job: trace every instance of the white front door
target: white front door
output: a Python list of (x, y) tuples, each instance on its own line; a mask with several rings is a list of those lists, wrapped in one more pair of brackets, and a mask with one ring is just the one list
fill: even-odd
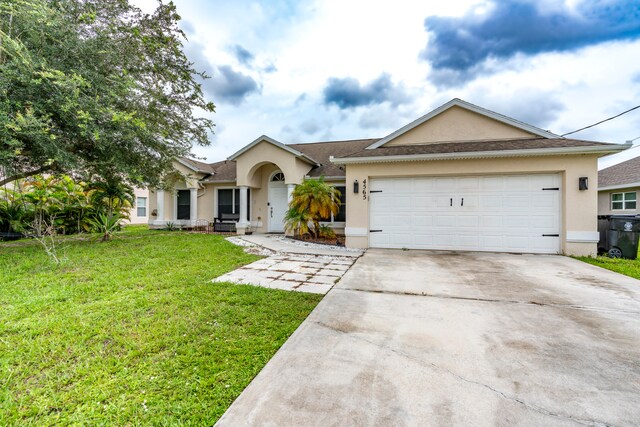
[(269, 201), (268, 212), (268, 231), (273, 232), (280, 233), (284, 232), (284, 220), (286, 212), (288, 209), (288, 199), (287, 188), (282, 173), (279, 172), (273, 175), (269, 183), (269, 189), (268, 197)]
[(560, 206), (561, 180), (559, 174), (533, 174), (529, 175), (497, 175), (456, 177), (371, 178), (370, 193), (370, 224), (369, 243), (370, 247), (392, 248), (433, 249), (556, 254), (560, 252)]

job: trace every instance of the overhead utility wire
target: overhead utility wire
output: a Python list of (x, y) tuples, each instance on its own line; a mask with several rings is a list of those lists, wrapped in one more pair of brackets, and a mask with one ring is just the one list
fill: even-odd
[(640, 108), (640, 104), (630, 109), (618, 114), (614, 116), (603, 120), (596, 123), (579, 129), (571, 132), (566, 133), (560, 136), (562, 137), (579, 132), (586, 129), (591, 128), (607, 121), (609, 121), (616, 118), (621, 116), (629, 112), (637, 109)]

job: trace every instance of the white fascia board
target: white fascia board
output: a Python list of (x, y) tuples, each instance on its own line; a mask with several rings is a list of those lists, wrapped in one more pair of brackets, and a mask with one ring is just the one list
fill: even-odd
[(615, 185), (599, 187), (598, 190), (599, 191), (615, 190), (629, 188), (629, 189), (634, 188), (640, 187), (640, 182), (631, 182), (633, 183), (628, 183)]
[(234, 160), (241, 155), (252, 148), (256, 145), (263, 141), (267, 142), (294, 155), (303, 159), (309, 163), (314, 165), (319, 166), (318, 162), (301, 152), (290, 147), (272, 138), (265, 135), (262, 135), (235, 153), (228, 157), (228, 160)]
[(338, 158), (330, 157), (330, 161), (337, 164), (376, 163), (392, 162), (415, 161), (438, 160), (470, 159), (485, 158), (520, 157), (544, 156), (551, 155), (592, 154), (606, 154), (619, 152), (629, 147), (629, 144), (622, 144), (618, 147), (606, 146), (580, 147), (566, 147), (535, 149), (521, 150), (486, 151), (474, 152), (446, 153), (387, 156), (358, 157), (350, 158)]
[(200, 180), (202, 181), (198, 181), (202, 184), (226, 184), (231, 183), (235, 184), (236, 182), (236, 180)]
[(380, 147), (392, 140), (424, 123), (430, 119), (455, 106), (457, 106), (520, 129), (533, 134), (547, 138), (559, 138), (560, 136), (536, 127), (475, 105), (457, 98), (455, 98), (450, 101), (397, 130), (373, 144), (365, 148), (372, 149)]

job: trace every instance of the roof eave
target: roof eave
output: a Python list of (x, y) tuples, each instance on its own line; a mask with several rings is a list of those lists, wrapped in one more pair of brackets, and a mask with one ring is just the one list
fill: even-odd
[(180, 158), (176, 158), (176, 159), (179, 163), (192, 170), (195, 172), (202, 173), (206, 173), (215, 174), (215, 173), (210, 171), (206, 171), (202, 169), (200, 169), (190, 164), (189, 164)]
[(610, 146), (576, 147), (566, 147), (535, 149), (508, 150), (496, 151), (463, 152), (455, 153), (439, 153), (387, 156), (356, 157), (348, 158), (335, 158), (331, 157), (330, 161), (336, 164), (377, 163), (392, 162), (415, 161), (444, 160), (469, 159), (495, 158), (524, 157), (558, 155), (599, 154), (603, 155), (622, 151), (630, 146), (630, 144), (625, 144), (614, 147)]
[(636, 182), (635, 182), (620, 184), (610, 185), (599, 187), (598, 186), (598, 191), (615, 190), (621, 189), (628, 188), (640, 187), (640, 181)]
[(413, 129), (452, 107), (457, 106), (477, 113), (533, 134), (547, 138), (557, 138), (560, 136), (550, 132), (486, 109), (457, 98), (455, 98), (408, 124), (397, 130), (366, 148), (371, 149), (379, 148), (388, 142)]
[(221, 184), (232, 183), (236, 183), (236, 179), (231, 179), (229, 180), (203, 180), (199, 181), (200, 183), (207, 184)]

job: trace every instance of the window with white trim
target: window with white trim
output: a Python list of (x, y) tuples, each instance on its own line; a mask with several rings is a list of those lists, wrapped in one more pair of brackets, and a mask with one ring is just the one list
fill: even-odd
[(147, 215), (147, 197), (137, 197), (136, 203), (137, 215), (139, 217), (146, 217)]
[(635, 210), (637, 205), (637, 198), (636, 192), (627, 192), (623, 193), (611, 193), (611, 210)]
[[(240, 214), (240, 189), (236, 187), (237, 188), (218, 189), (217, 207), (218, 217), (221, 214)], [(247, 212), (249, 212), (250, 206), (251, 189), (247, 189)]]

